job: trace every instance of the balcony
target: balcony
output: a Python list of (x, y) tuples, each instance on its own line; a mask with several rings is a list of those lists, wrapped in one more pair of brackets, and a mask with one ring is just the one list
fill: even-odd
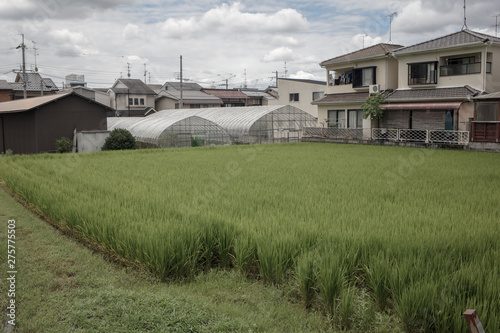
[[(440, 66), (440, 76), (451, 76), (460, 75), (477, 74), (481, 73), (481, 62), (474, 62), (476, 63), (460, 64), (452, 65)], [(491, 69), (492, 63), (488, 61), (486, 68), (487, 73), (491, 73)]]

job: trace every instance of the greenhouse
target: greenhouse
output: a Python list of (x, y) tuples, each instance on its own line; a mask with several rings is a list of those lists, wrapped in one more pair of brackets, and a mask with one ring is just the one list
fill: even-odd
[(222, 127), (210, 121), (197, 116), (193, 116), (182, 112), (172, 114), (167, 118), (161, 118), (149, 116), (144, 118), (132, 117), (111, 117), (107, 119), (108, 123), (108, 129), (112, 130), (116, 128), (127, 129), (136, 139), (139, 142), (146, 146), (164, 148), (179, 147), (202, 146), (227, 145), (231, 144), (230, 136)]
[(172, 110), (164, 110), (150, 116), (147, 118), (167, 120), (178, 115), (178, 113), (186, 114), (190, 116), (203, 118), (220, 126), (230, 135), (233, 143), (242, 143), (246, 144), (257, 143), (280, 142), (287, 142), (300, 141), (303, 127), (317, 127), (317, 119), (305, 111), (289, 105), (274, 105), (272, 106), (236, 107), (195, 109)]

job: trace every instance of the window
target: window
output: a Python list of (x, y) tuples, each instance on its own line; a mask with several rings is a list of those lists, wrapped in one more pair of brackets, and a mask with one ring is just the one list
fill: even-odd
[(476, 105), (476, 121), (498, 121), (499, 119), (499, 102), (478, 102)]
[(343, 110), (328, 110), (328, 117), (327, 121), (328, 123), (328, 127), (339, 128), (346, 128), (345, 123), (345, 111)]
[(262, 105), (262, 100), (260, 99), (253, 99), (252, 102), (253, 105)]
[(197, 109), (201, 108), (201, 105), (199, 104), (190, 104), (190, 108), (193, 109)]
[(140, 98), (140, 105), (144, 105), (144, 98)]
[(461, 75), (472, 74), (477, 74), (481, 72), (481, 67), (480, 56), (474, 56), (469, 56), (457, 58), (451, 58), (445, 59), (446, 66), (440, 66), (440, 75), (443, 76)]
[(368, 67), (366, 68), (357, 68), (352, 70), (352, 82), (353, 88), (366, 87), (370, 85), (376, 84), (376, 67)]
[(139, 103), (138, 98), (134, 98), (134, 103), (135, 105), (139, 105)]
[(364, 118), (362, 110), (348, 110), (348, 128), (363, 128), (363, 118)]
[(324, 92), (313, 92), (312, 95), (312, 99), (313, 101), (318, 100), (324, 96)]
[(292, 93), (288, 96), (290, 97), (289, 100), (291, 102), (298, 102), (299, 100), (299, 93)]
[(426, 84), (437, 84), (437, 62), (428, 62), (425, 63), (408, 64), (409, 81), (408, 83), (409, 85)]
[(175, 103), (175, 109), (179, 109), (180, 108), (180, 104), (179, 103)]
[(128, 105), (133, 105), (133, 98), (128, 98)]

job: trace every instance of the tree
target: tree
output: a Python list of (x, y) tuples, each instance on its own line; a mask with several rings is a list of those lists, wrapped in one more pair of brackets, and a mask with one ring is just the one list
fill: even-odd
[(377, 93), (371, 95), (362, 106), (364, 117), (366, 119), (378, 120), (378, 119), (382, 118), (384, 114), (384, 110), (381, 106), (386, 95), (383, 93)]
[(114, 129), (106, 139), (104, 144), (101, 150), (118, 150), (137, 149), (138, 145), (135, 139), (129, 131), (125, 129)]

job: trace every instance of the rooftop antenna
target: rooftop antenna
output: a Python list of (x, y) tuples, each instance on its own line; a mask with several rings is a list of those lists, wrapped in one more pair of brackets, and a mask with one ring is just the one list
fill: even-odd
[(127, 75), (129, 79), (131, 77), (130, 68), (130, 63), (127, 62), (127, 67), (128, 67), (127, 71), (128, 69), (128, 74)]
[(496, 14), (498, 15), (493, 15), (494, 18), (495, 16), (495, 26), (494, 24), (495, 30), (495, 36), (498, 37), (498, 18), (500, 15), (500, 14)]
[(38, 48), (37, 50), (36, 45), (37, 43), (34, 41), (32, 41), (33, 45), (34, 56), (35, 68), (35, 72), (38, 72), (37, 64), (36, 60), (36, 56), (40, 54), (37, 53)]
[(392, 25), (393, 15), (394, 17), (397, 13), (398, 12), (394, 12), (388, 15), (385, 16), (390, 18), (390, 22), (389, 37), (389, 43), (392, 43)]
[(464, 7), (463, 5), (464, 13), (464, 23), (462, 27), (462, 30), (468, 30), (468, 27), (466, 21), (466, 0), (464, 0)]
[(363, 43), (362, 46), (363, 50), (365, 48), (365, 44), (364, 43), (365, 39), (368, 35), (367, 36), (366, 32), (361, 36), (362, 38)]

